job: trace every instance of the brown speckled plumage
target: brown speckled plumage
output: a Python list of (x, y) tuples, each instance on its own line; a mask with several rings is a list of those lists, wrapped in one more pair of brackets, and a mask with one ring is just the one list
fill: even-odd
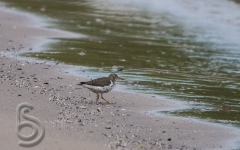
[(80, 82), (81, 85), (84, 84), (95, 86), (98, 86), (103, 87), (111, 84), (111, 82), (109, 78), (107, 77), (102, 77), (104, 78), (100, 78), (85, 82)]

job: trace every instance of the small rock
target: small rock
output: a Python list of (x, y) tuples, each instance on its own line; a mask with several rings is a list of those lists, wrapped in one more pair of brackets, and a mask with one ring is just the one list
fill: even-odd
[(127, 114), (122, 114), (122, 116), (127, 116)]
[(140, 145), (138, 145), (138, 148), (141, 149), (143, 147)]
[(110, 126), (106, 126), (105, 129), (111, 129), (111, 127)]
[(81, 109), (86, 109), (88, 107), (86, 106), (80, 106)]
[(169, 141), (171, 141), (171, 138), (166, 139)]

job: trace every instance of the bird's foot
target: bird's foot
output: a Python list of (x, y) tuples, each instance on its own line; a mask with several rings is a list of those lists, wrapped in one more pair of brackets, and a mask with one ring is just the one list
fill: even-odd
[(107, 104), (116, 104), (116, 102), (107, 102)]

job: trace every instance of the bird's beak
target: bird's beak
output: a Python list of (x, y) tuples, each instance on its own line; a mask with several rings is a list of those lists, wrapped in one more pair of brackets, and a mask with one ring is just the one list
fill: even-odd
[(119, 77), (116, 79), (120, 80), (124, 80), (125, 79)]

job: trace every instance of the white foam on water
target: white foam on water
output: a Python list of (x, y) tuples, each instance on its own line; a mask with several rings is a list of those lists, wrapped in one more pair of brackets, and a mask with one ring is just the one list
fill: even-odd
[(19, 15), (20, 17), (24, 18), (26, 22), (28, 21), (32, 23), (30, 24), (26, 24), (26, 26), (34, 27), (38, 28), (42, 28), (48, 26), (48, 22), (52, 21), (51, 20), (50, 18), (45, 18), (32, 14), (28, 13), (24, 11), (21, 11), (13, 7), (11, 7), (9, 8), (6, 3), (0, 2), (0, 6), (1, 10), (2, 11), (6, 13)]
[[(162, 14), (167, 17), (176, 21), (183, 26), (183, 29), (186, 29), (186, 35), (188, 32), (195, 32), (196, 36), (195, 40), (202, 42), (210, 42), (221, 47), (225, 47), (226, 49), (230, 49), (240, 51), (240, 5), (228, 0), (200, 0), (202, 1), (185, 0), (123, 0), (119, 1), (113, 0), (96, 0), (93, 7), (98, 7), (101, 9), (105, 9), (113, 11), (113, 13), (119, 11), (126, 13), (130, 11), (132, 12), (145, 11), (151, 13), (148, 15), (158, 14)], [(189, 34), (195, 34), (191, 33)]]

